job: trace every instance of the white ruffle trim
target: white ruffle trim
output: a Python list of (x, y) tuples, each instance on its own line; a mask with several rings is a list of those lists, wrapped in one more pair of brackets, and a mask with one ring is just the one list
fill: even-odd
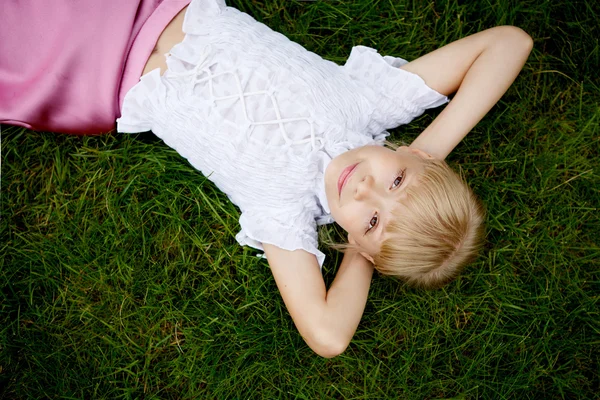
[(140, 82), (127, 92), (124, 98), (121, 112), (122, 116), (116, 120), (117, 124), (117, 132), (132, 133), (146, 132), (152, 130), (153, 126), (153, 115), (155, 111), (161, 108), (160, 100), (166, 97), (166, 88), (161, 80), (160, 71), (158, 68), (141, 77)]
[(289, 216), (285, 223), (274, 219), (271, 215), (266, 215), (259, 212), (243, 212), (239, 221), (241, 228), (240, 232), (236, 235), (236, 239), (241, 246), (246, 245), (264, 251), (263, 243), (270, 244), (286, 250), (292, 251), (300, 249), (315, 255), (321, 268), (326, 257), (318, 248), (318, 239), (314, 221), (312, 222), (303, 220), (302, 216), (297, 217)]

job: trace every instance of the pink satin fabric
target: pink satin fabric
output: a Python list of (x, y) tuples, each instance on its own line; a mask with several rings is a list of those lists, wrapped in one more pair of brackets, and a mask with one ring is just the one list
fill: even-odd
[(113, 130), (116, 118), (120, 117), (120, 104), (126, 92), (137, 83), (159, 36), (169, 22), (188, 4), (189, 0), (0, 0), (0, 122), (40, 130), (79, 134), (98, 134)]

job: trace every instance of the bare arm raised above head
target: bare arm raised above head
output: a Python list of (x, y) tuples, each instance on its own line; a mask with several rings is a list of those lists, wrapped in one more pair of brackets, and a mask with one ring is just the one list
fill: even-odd
[(373, 265), (352, 250), (346, 253), (331, 287), (327, 290), (315, 256), (303, 250), (289, 251), (264, 243), (264, 249), (275, 280), (288, 310), (298, 330), (311, 349), (321, 356), (329, 358), (340, 354), (346, 349), (359, 324), (366, 302), (373, 269)]
[(456, 94), (450, 103), (439, 115), (415, 140), (411, 146), (422, 150), (439, 159), (444, 159), (466, 135), (485, 115), (496, 103), (506, 91), (520, 72), (534, 44), (528, 34), (518, 28), (510, 26), (501, 26), (486, 30), (449, 44), (400, 67), (420, 76), (432, 88), (445, 95)]
[[(421, 76), (430, 87), (446, 95), (457, 92), (451, 103), (414, 142), (411, 146), (422, 150), (437, 158), (443, 159), (493, 106), (516, 78), (531, 49), (532, 42), (528, 35), (519, 29), (512, 27), (498, 27), (459, 40), (401, 67)], [(358, 252), (351, 250), (346, 252), (333, 284), (327, 291), (315, 256), (303, 250), (289, 251), (264, 243), (264, 249), (277, 285), (297, 328), (308, 345), (318, 354), (324, 357), (334, 357), (345, 350), (356, 330), (364, 310), (374, 266)]]

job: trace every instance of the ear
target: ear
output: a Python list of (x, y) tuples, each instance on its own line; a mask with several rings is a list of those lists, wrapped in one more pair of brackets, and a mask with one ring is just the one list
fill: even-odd
[(371, 255), (370, 255), (365, 252), (359, 252), (360, 256), (361, 255), (367, 260), (373, 264), (374, 264), (374, 261)]
[[(361, 251), (359, 251), (360, 256), (361, 255), (367, 260), (374, 264), (374, 260), (373, 260), (372, 256), (365, 252)], [(361, 248), (360, 247), (351, 235), (348, 235), (348, 242), (357, 249)]]

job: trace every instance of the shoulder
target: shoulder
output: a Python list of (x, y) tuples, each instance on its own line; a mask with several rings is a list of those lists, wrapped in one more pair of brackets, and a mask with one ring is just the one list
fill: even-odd
[(313, 257), (318, 265), (322, 265), (325, 258), (324, 254), (318, 249), (318, 238), (315, 212), (311, 209), (302, 209), (296, 205), (287, 209), (283, 208), (278, 210), (267, 207), (259, 209), (243, 211), (239, 221), (241, 229), (236, 236), (238, 243), (266, 251), (267, 246), (278, 248), (286, 252), (302, 251)]

